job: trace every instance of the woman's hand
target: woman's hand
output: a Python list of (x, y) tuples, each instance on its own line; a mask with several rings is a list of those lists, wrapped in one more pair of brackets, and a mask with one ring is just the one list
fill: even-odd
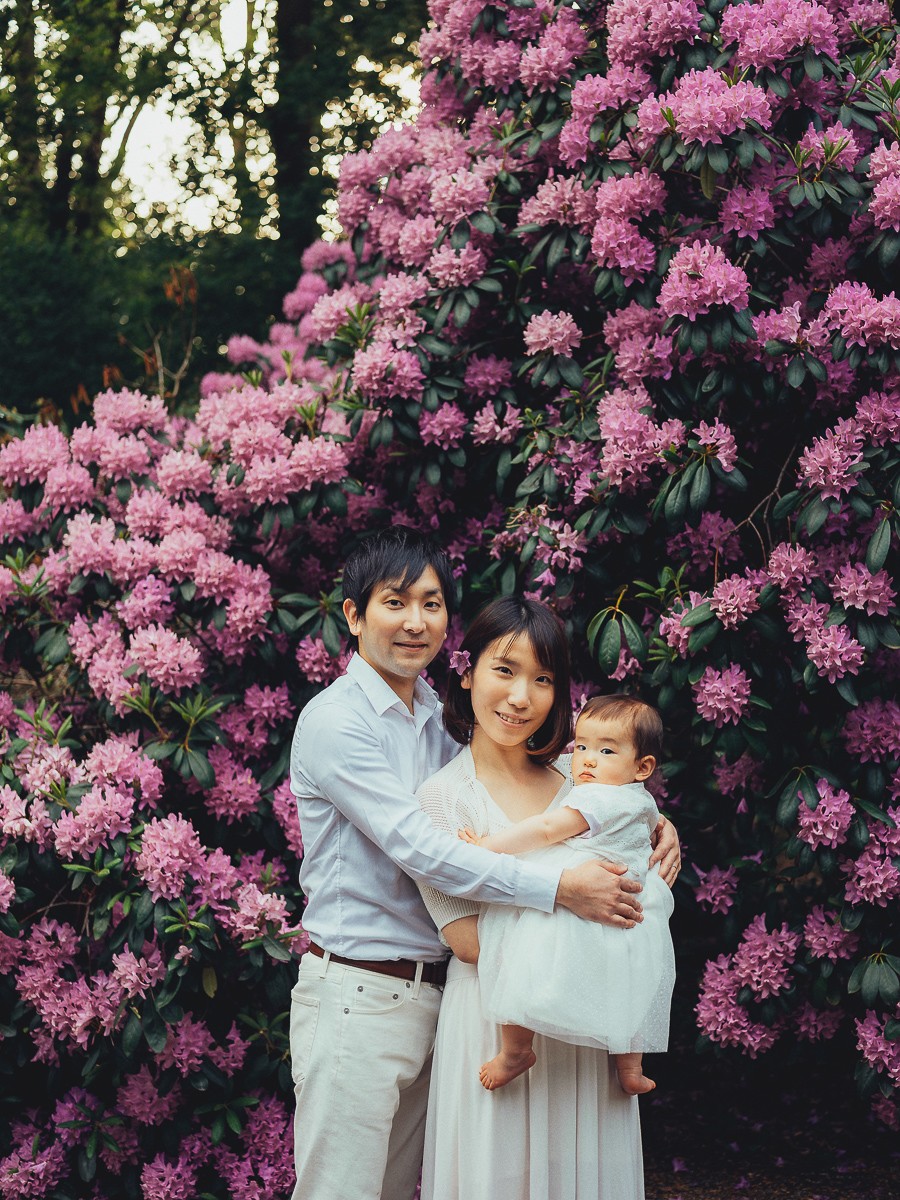
[(468, 844), (479, 846), (483, 839), (468, 828), (463, 828), (458, 830), (457, 835), (459, 839)]
[(648, 865), (652, 868), (656, 863), (660, 864), (659, 876), (672, 888), (681, 868), (681, 853), (677, 833), (673, 824), (662, 815), (658, 824), (651, 836), (653, 851)]
[(627, 869), (624, 865), (600, 861), (593, 861), (562, 871), (556, 898), (557, 902), (573, 911), (577, 916), (603, 924), (629, 929), (643, 920), (641, 905), (634, 894), (642, 890), (639, 883), (625, 874)]

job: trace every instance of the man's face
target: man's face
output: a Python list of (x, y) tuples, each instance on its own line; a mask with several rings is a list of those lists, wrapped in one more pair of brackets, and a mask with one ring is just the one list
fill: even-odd
[(372, 591), (364, 614), (359, 614), (352, 600), (344, 601), (344, 611), (350, 630), (359, 640), (359, 654), (368, 663), (392, 686), (398, 683), (407, 685), (418, 676), (433, 659), (443, 644), (447, 632), (448, 616), (444, 596), (437, 574), (432, 567), (427, 567), (421, 576), (408, 588), (402, 591), (392, 581), (381, 581)]

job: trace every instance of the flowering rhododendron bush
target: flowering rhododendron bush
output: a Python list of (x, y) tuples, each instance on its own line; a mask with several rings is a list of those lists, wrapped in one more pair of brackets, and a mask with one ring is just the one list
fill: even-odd
[(285, 1057), (288, 993), (304, 940), (296, 872), (303, 845), (285, 775), (292, 720), (307, 698), (341, 671), (345, 649), (337, 586), (342, 558), (361, 532), (394, 521), (433, 531), (446, 544), (461, 581), (464, 617), (491, 595), (519, 590), (551, 602), (571, 627), (581, 695), (599, 685), (638, 690), (663, 710), (670, 756), (655, 787), (685, 841), (680, 904), (721, 952), (691, 981), (701, 1042), (753, 1057), (798, 1043), (857, 1055), (857, 1086), (883, 1122), (896, 1126), (900, 1060), (900, 671), (894, 566), (900, 527), (900, 302), (892, 287), (900, 262), (900, 65), (888, 6), (878, 0), (613, 0), (612, 4), (434, 0), (422, 42), (424, 108), (415, 122), (343, 161), (338, 198), (346, 241), (312, 246), (268, 344), (237, 336), (228, 347), (235, 373), (207, 377), (197, 411), (173, 416), (160, 400), (125, 391), (96, 397), (90, 421), (71, 434), (40, 426), (0, 448), (3, 644), (0, 931), (3, 1092), (16, 1118), (0, 1169), (0, 1196), (279, 1197), (290, 1194), (290, 1079)]

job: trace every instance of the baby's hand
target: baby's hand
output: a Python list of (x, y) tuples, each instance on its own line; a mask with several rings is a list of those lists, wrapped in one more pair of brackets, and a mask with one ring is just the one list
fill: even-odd
[(473, 845), (480, 845), (482, 839), (469, 828), (465, 828), (458, 830), (458, 838), (467, 843)]

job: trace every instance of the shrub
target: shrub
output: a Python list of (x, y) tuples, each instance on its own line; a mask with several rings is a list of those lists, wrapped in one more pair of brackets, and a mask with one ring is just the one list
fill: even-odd
[(657, 788), (687, 845), (680, 897), (722, 949), (698, 982), (700, 1040), (754, 1056), (796, 1040), (857, 1046), (857, 1083), (885, 1122), (897, 1122), (900, 851), (900, 749), (893, 539), (900, 533), (900, 304), (890, 286), (900, 246), (897, 34), (883, 3), (615, 0), (608, 5), (432, 0), (420, 118), (343, 162), (339, 200), (347, 242), (314, 245), (268, 343), (236, 338), (229, 351), (250, 376), (209, 376), (196, 414), (172, 417), (159, 402), (129, 391), (97, 397), (92, 422), (70, 437), (39, 427), (0, 450), (0, 524), (8, 553), (0, 584), (6, 622), (3, 985), (15, 1010), (1, 1054), (11, 1080), (34, 1058), (57, 1108), (55, 1137), (42, 1122), (20, 1121), (0, 1177), (5, 1196), (50, 1194), (77, 1170), (109, 1194), (185, 1194), (280, 1195), (289, 1179), (284, 1028), (278, 1022), (302, 939), (294, 860), (302, 845), (284, 779), (292, 713), (339, 670), (343, 644), (335, 580), (348, 543), (367, 528), (392, 519), (437, 532), (459, 570), (467, 613), (492, 594), (521, 590), (551, 601), (570, 625), (583, 693), (604, 677), (656, 700), (665, 715), (670, 754)]

